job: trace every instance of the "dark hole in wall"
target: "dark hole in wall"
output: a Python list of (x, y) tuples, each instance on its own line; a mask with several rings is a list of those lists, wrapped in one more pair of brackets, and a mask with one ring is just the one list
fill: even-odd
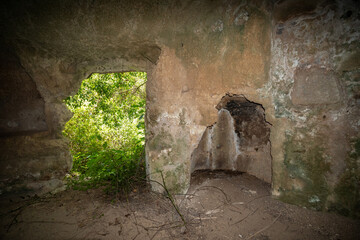
[(271, 160), (270, 125), (265, 118), (265, 109), (259, 104), (250, 101), (241, 95), (226, 94), (217, 106), (218, 112), (218, 119), (216, 123), (206, 129), (200, 141), (198, 146), (194, 151), (191, 158), (191, 172), (198, 170), (227, 170), (241, 172), (246, 172), (259, 178), (267, 182), (271, 183)]
[(234, 100), (231, 100), (226, 104), (225, 109), (228, 110), (235, 121), (235, 131), (238, 136), (242, 141), (242, 146), (253, 146), (265, 144), (269, 141), (269, 137), (270, 131), (269, 127), (265, 119), (264, 111), (261, 105), (247, 101), (247, 102), (238, 101)]

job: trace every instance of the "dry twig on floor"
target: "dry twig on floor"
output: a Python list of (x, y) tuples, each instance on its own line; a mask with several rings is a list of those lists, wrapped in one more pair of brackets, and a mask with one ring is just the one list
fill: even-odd
[(175, 209), (177, 213), (180, 217), (183, 223), (183, 225), (186, 225), (186, 222), (184, 217), (180, 211), (180, 210), (174, 199), (172, 195), (169, 191), (166, 185), (164, 177), (162, 171), (158, 172), (160, 173), (162, 179), (162, 183), (159, 182), (155, 180), (150, 180), (149, 178), (149, 181), (154, 182), (158, 184), (165, 190), (166, 196), (170, 201), (172, 205)]
[(8, 226), (7, 228), (7, 232), (9, 232), (11, 227), (16, 224), (18, 223), (17, 217), (21, 214), (23, 210), (27, 207), (40, 202), (46, 202), (45, 199), (49, 199), (54, 197), (48, 196), (42, 197), (38, 197), (36, 194), (35, 196), (29, 199), (26, 203), (21, 206), (17, 208), (12, 210), (5, 214), (3, 215), (8, 215), (8, 214), (16, 212), (16, 213), (12, 220)]
[(243, 221), (251, 215), (252, 215), (260, 208), (256, 208), (253, 212), (250, 212), (247, 216), (232, 224), (230, 225), (234, 225), (239, 223)]
[(184, 224), (185, 226), (186, 224), (186, 222), (183, 215), (181, 213), (172, 195), (168, 190), (166, 186), (166, 185), (163, 175), (162, 171), (160, 171), (161, 176), (163, 183), (163, 188), (165, 189), (167, 196), (171, 202), (179, 216), (180, 216), (181, 219)]
[(213, 188), (219, 190), (224, 196), (227, 204), (231, 203), (231, 202), (227, 195), (221, 188), (214, 186), (203, 186), (197, 189), (196, 190), (196, 191), (200, 190), (204, 188)]
[(272, 223), (265, 227), (255, 233), (250, 235), (251, 236), (246, 237), (245, 240), (246, 240), (250, 239), (254, 237), (260, 233), (266, 230), (272, 226), (278, 219), (281, 215), (280, 213), (278, 216), (278, 217), (275, 218)]

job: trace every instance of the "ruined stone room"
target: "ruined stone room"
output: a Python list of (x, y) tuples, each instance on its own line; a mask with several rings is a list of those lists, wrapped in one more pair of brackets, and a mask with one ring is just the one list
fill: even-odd
[(126, 240), (179, 239), (230, 239), (285, 240), (320, 239), (329, 240), (360, 239), (360, 2), (356, 0), (9, 0), (0, 2), (0, 239), (122, 239)]

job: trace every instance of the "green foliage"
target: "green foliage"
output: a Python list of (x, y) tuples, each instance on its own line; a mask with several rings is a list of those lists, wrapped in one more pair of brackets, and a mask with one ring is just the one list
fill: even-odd
[(83, 81), (78, 93), (74, 96), (65, 99), (65, 103), (74, 115), (70, 121), (66, 124), (63, 134), (70, 139), (70, 148), (73, 158), (73, 165), (72, 174), (68, 179), (73, 183), (75, 187), (92, 187), (110, 182), (112, 187), (117, 190), (120, 188), (124, 189), (129, 187), (130, 180), (139, 174), (144, 174), (143, 157), (145, 136), (144, 136), (145, 95), (146, 73), (140, 72), (130, 72), (126, 73), (93, 74), (87, 79)]

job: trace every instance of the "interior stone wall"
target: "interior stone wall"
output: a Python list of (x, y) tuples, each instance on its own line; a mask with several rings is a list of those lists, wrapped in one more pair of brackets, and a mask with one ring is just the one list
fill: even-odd
[[(2, 77), (13, 72), (21, 73), (18, 81), (27, 83), (38, 102), (36, 108), (26, 107), (44, 125), (39, 132), (24, 132), (20, 135), (5, 136), (1, 138), (1, 191), (11, 191), (13, 185), (47, 191), (61, 185), (61, 179), (72, 166), (66, 140), (60, 135), (64, 125), (71, 116), (62, 100), (76, 92), (84, 78), (95, 72), (148, 71), (147, 93), (146, 144), (147, 170), (151, 179), (160, 180), (159, 171), (163, 171), (168, 187), (175, 192), (185, 192), (189, 187), (191, 170), (191, 155), (199, 145), (206, 129), (218, 121), (217, 105), (226, 93), (241, 94), (252, 102), (260, 104), (269, 123), (273, 195), (289, 202), (318, 209), (337, 209), (345, 212), (355, 208), (354, 198), (359, 196), (358, 180), (359, 176), (359, 114), (359, 9), (355, 1), (302, 1), (296, 0), (268, 1), (264, 0), (248, 1), (143, 0), (139, 1), (66, 1), (9, 1), (0, 7), (2, 45), (17, 56), (12, 65), (18, 67), (2, 67)], [(17, 99), (20, 103), (30, 98), (20, 98), (25, 87), (18, 86), (11, 87), (11, 95), (4, 95), (6, 100)], [(2, 119), (12, 122), (18, 107), (1, 111)], [(152, 189), (162, 191), (161, 187), (153, 184)]]
[(2, 113), (0, 120), (0, 132), (1, 136), (21, 135), (31, 132), (47, 131), (47, 127), (44, 110), (44, 101), (37, 90), (35, 84), (20, 63), (16, 55), (10, 47), (1, 42), (0, 43), (0, 77), (2, 81), (0, 88), (0, 111)]
[[(274, 114), (277, 121), (273, 122), (272, 136), (273, 176), (273, 194), (284, 201), (319, 210), (336, 210), (348, 215), (360, 216), (359, 199), (359, 155), (360, 151), (359, 118), (359, 89), (360, 17), (359, 6), (356, 1), (281, 1), (274, 5), (272, 37), (272, 55), (270, 75), (267, 91), (273, 96)], [(276, 147), (280, 143), (282, 147)]]

